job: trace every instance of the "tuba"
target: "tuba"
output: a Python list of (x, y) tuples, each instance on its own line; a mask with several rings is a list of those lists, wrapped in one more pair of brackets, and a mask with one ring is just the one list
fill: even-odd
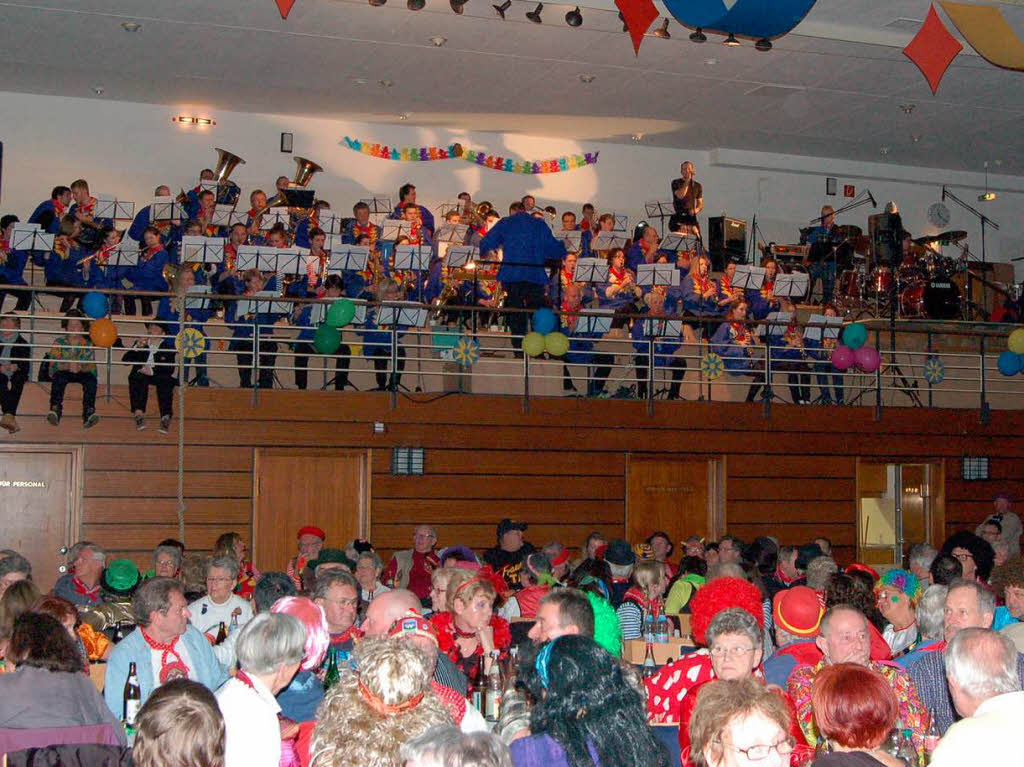
[(177, 293), (178, 291), (180, 277), (184, 270), (190, 268), (187, 264), (183, 265), (169, 263), (162, 268), (162, 276), (167, 283), (171, 292)]
[(229, 181), (229, 176), (238, 165), (245, 164), (245, 160), (229, 151), (219, 148), (214, 148), (218, 155), (218, 160), (213, 174), (218, 184), (216, 200), (218, 204), (236, 205), (241, 191), (237, 184)]
[(291, 185), (294, 187), (307, 187), (314, 174), (323, 171), (323, 168), (318, 164), (306, 158), (297, 156), (294, 160), (297, 166), (296, 174)]

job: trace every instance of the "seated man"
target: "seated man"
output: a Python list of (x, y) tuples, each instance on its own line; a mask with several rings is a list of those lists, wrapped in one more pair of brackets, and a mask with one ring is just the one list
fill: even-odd
[(124, 355), (121, 361), (133, 364), (128, 377), (130, 405), (137, 430), (145, 429), (145, 416), (150, 386), (155, 386), (160, 414), (159, 433), (167, 434), (172, 417), (174, 388), (177, 384), (176, 372), (176, 352), (173, 338), (167, 336), (164, 323), (150, 320), (145, 326), (148, 336), (137, 341)]
[(67, 555), (67, 562), (69, 566), (69, 572), (58, 579), (54, 587), (54, 594), (67, 600), (79, 607), (85, 607), (98, 603), (102, 599), (100, 581), (106, 561), (106, 554), (103, 548), (89, 541), (80, 541), (72, 546)]
[(591, 602), (583, 592), (569, 588), (556, 588), (541, 598), (534, 623), (529, 632), (528, 636), (537, 646), (564, 635), (581, 635), (594, 638), (595, 616)]
[(62, 416), (64, 394), (68, 383), (79, 383), (83, 392), (82, 416), (84, 428), (89, 429), (97, 423), (101, 417), (94, 411), (97, 388), (97, 373), (94, 354), (88, 334), (88, 324), (83, 313), (76, 309), (71, 309), (60, 323), (66, 334), (56, 338), (49, 352), (50, 359), (49, 371), (52, 382), (47, 422), (57, 427)]
[(72, 193), (70, 187), (58, 185), (51, 191), (51, 197), (38, 205), (28, 219), (29, 224), (38, 224), (44, 232), (51, 234), (57, 234), (61, 220), (67, 213), (72, 201)]
[(123, 693), (131, 662), (135, 665), (143, 703), (156, 688), (173, 679), (185, 677), (201, 683), (211, 690), (217, 689), (227, 678), (227, 673), (217, 660), (209, 643), (200, 632), (189, 624), (189, 614), (181, 583), (172, 579), (155, 577), (144, 582), (132, 597), (132, 613), (139, 628), (115, 646), (108, 660), (104, 696), (111, 711), (119, 718), (123, 713)]
[(354, 625), (359, 601), (359, 584), (350, 573), (338, 569), (317, 574), (315, 585), (312, 595), (313, 601), (323, 607), (330, 636), (330, 647), (335, 650), (335, 656), (339, 663), (347, 661), (354, 645), (354, 641), (358, 633)]

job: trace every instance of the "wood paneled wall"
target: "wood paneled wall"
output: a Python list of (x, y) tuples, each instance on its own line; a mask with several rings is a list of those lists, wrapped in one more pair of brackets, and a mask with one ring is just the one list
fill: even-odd
[[(746, 539), (769, 533), (788, 543), (800, 543), (822, 534), (833, 540), (843, 561), (854, 557), (856, 458), (946, 461), (947, 527), (973, 526), (985, 516), (997, 491), (1024, 496), (1024, 412), (994, 411), (991, 424), (980, 425), (975, 411), (888, 409), (875, 422), (872, 409), (776, 406), (767, 420), (761, 406), (738, 403), (657, 402), (651, 418), (643, 402), (534, 399), (525, 413), (520, 398), (456, 395), (439, 399), (399, 397), (395, 408), (388, 394), (262, 391), (255, 409), (248, 391), (188, 389), (186, 412), (185, 485), (188, 546), (207, 549), (227, 529), (251, 535), (254, 451), (255, 447), (371, 450), (370, 529), (375, 544), (384, 551), (408, 546), (416, 522), (435, 524), (441, 544), (462, 543), (481, 548), (494, 544), (495, 523), (507, 515), (531, 523), (527, 538), (538, 545), (557, 538), (576, 548), (591, 529), (622, 536), (625, 518), (625, 468), (628, 454), (725, 458), (724, 521), (727, 530)], [(154, 543), (177, 534), (176, 420), (171, 435), (159, 435), (154, 418), (145, 432), (134, 431), (124, 390), (116, 389), (110, 403), (100, 396), (101, 424), (83, 432), (71, 395), (60, 427), (45, 424), (46, 392), (33, 383), (24, 397), (17, 443), (84, 445), (82, 535), (145, 564)], [(423, 446), (426, 460), (423, 476), (392, 477), (390, 463), (392, 446)], [(992, 480), (983, 483), (961, 482), (959, 461), (964, 454), (991, 455)], [(282, 568), (285, 562), (257, 562), (262, 569)], [(384, 423), (384, 433), (374, 433), (373, 422)]]

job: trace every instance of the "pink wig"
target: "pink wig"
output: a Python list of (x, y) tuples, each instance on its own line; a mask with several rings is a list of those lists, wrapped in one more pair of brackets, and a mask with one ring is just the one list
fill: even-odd
[(311, 671), (318, 669), (322, 663), (330, 642), (330, 636), (325, 614), (321, 606), (306, 597), (285, 596), (277, 600), (271, 608), (271, 612), (287, 614), (297, 618), (304, 626), (307, 634), (304, 657), (301, 666), (302, 670)]

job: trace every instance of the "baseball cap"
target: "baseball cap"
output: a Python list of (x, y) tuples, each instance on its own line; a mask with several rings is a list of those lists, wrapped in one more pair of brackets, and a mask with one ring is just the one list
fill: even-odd
[(525, 531), (528, 527), (527, 523), (515, 521), (509, 518), (505, 518), (500, 521), (497, 527), (497, 534), (499, 538), (506, 533), (514, 530)]

